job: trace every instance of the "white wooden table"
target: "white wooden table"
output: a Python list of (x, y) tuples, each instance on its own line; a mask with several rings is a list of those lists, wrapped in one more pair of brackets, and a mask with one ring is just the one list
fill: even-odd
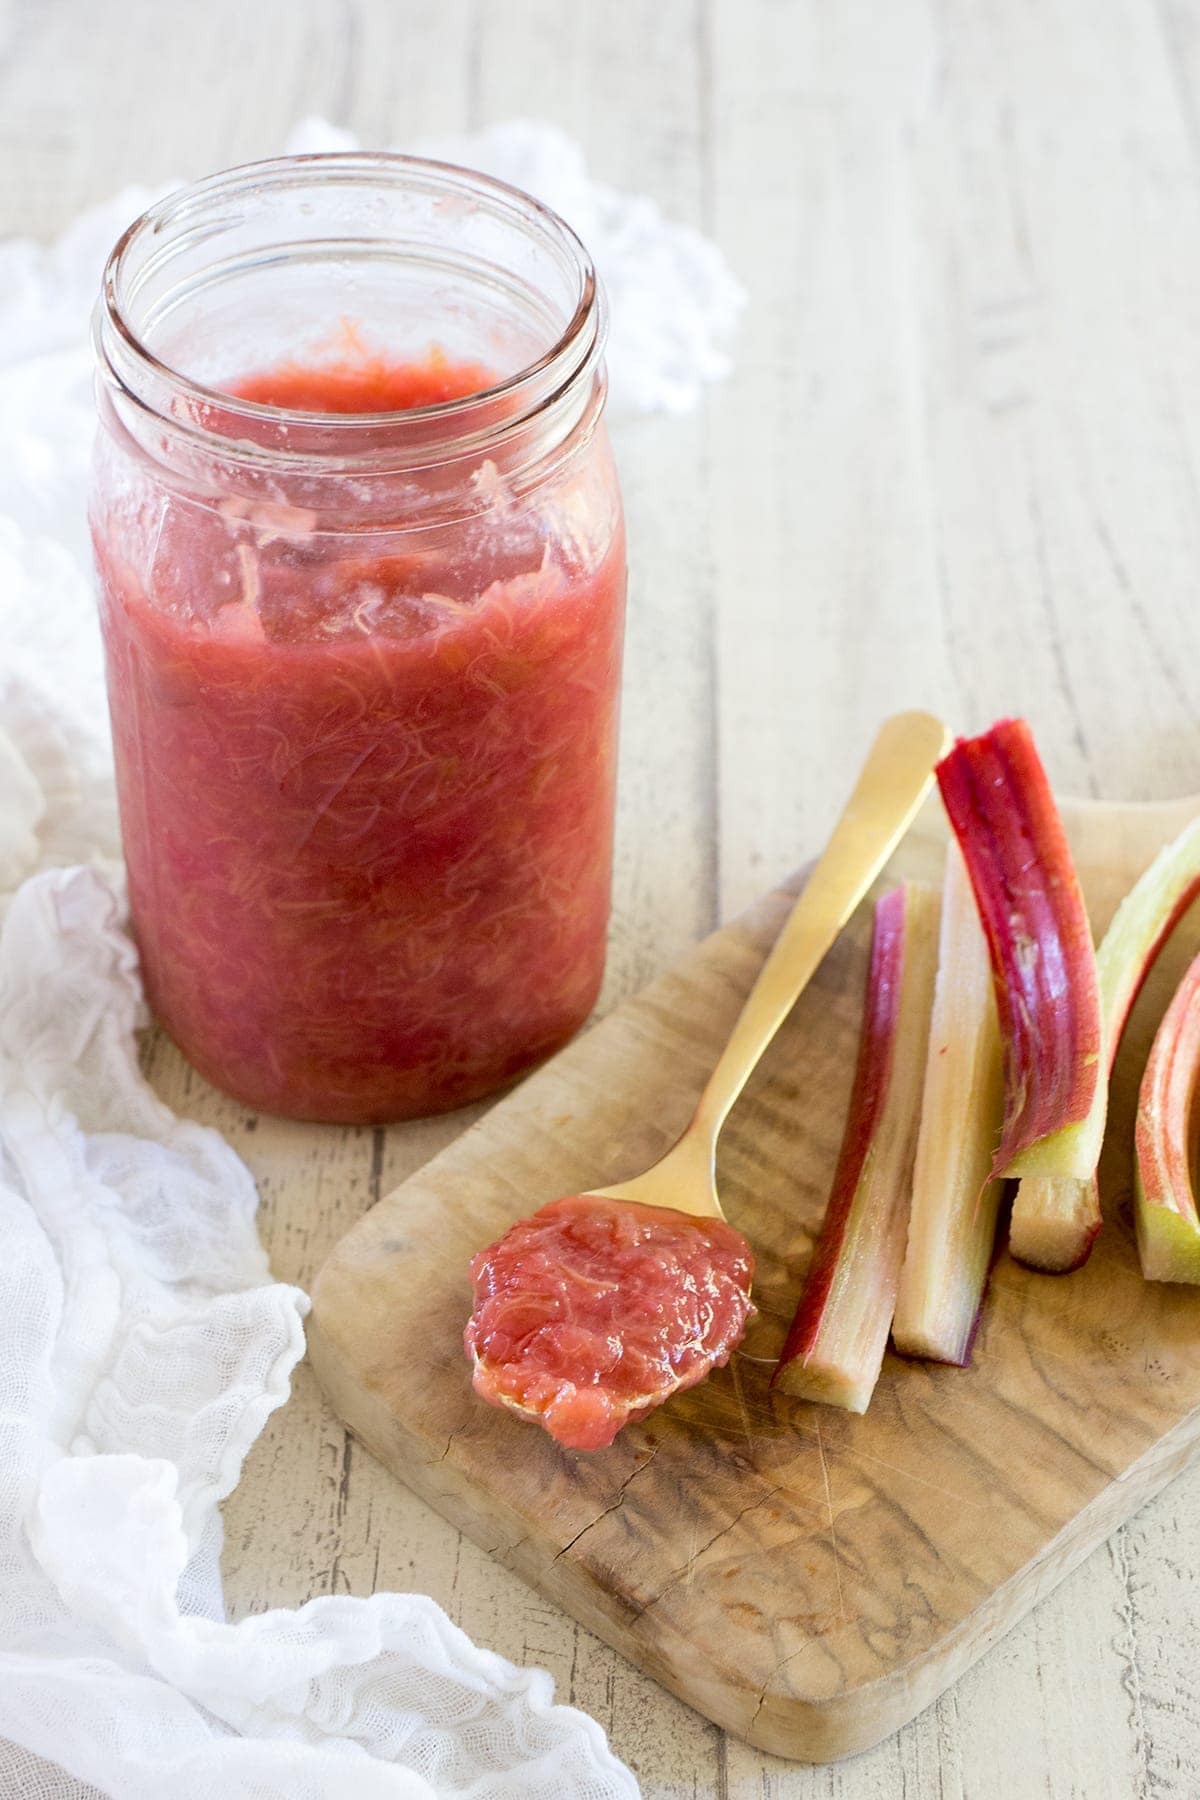
[[(377, 144), (522, 114), (553, 117), (581, 138), (598, 173), (644, 190), (718, 238), (752, 293), (736, 376), (696, 418), (635, 425), (618, 442), (630, 518), (632, 578), (615, 919), (606, 1004), (631, 991), (818, 846), (877, 719), (897, 706), (926, 705), (971, 728), (1009, 710), (1029, 715), (1058, 784), (1071, 791), (1144, 798), (1200, 788), (1200, 0), (347, 0), (0, 0), (0, 230), (47, 234), (123, 183), (189, 175), (275, 151), (297, 117), (319, 111)], [(349, 1442), (302, 1369), (291, 1404), (271, 1421), (226, 1512), (228, 1594), (238, 1611), (385, 1586), (428, 1591), (478, 1640), (554, 1671), (560, 1693), (596, 1715), (654, 1800), (685, 1796), (994, 1799), (1193, 1800), (1200, 1789), (1200, 1472), (1179, 1482), (1116, 1536), (923, 1717), (871, 1754), (829, 1770), (790, 1767), (727, 1740), (465, 1542)], [(334, 1238), (375, 1198), (463, 1128), (463, 1118), (385, 1132), (320, 1130), (249, 1118), (211, 1093), (160, 1043), (151, 1074), (168, 1101), (224, 1129), (261, 1180), (264, 1230), (278, 1274), (305, 1282)]]

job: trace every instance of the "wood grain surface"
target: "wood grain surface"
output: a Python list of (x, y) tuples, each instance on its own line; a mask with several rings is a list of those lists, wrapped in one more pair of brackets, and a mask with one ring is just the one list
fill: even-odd
[[(1129, 1215), (1133, 1116), (1147, 1041), (1172, 982), (1197, 948), (1195, 929), (1181, 931), (1140, 1012), (1115, 1068), (1106, 1149), (1107, 1228), (1086, 1268), (1067, 1278), (1034, 1274), (1002, 1256), (995, 1267), (970, 1370), (890, 1358), (865, 1417), (771, 1395), (767, 1389), (823, 1214), (854, 1073), (872, 910), (862, 906), (802, 998), (729, 1121), (718, 1150), (718, 1184), (727, 1217), (748, 1235), (757, 1258), (757, 1314), (728, 1367), (594, 1454), (564, 1451), (539, 1430), (473, 1396), (461, 1336), (470, 1305), (469, 1256), (544, 1201), (640, 1173), (682, 1132), (790, 901), (777, 894), (722, 931), (550, 1063), (351, 1230), (316, 1278), (309, 1357), (340, 1414), (393, 1471), (471, 1536), (718, 1724), (768, 1751), (823, 1762), (869, 1748), (911, 1719), (1080, 1559), (1200, 1451), (1200, 1291), (1142, 1280)], [(1096, 933), (1154, 854), (1200, 809), (1072, 806), (1066, 821)], [(940, 880), (946, 831), (935, 800), (882, 878)]]
[[(84, 207), (131, 183), (159, 183), (276, 151), (297, 118), (319, 111), (376, 146), (521, 115), (553, 118), (582, 142), (593, 170), (716, 236), (751, 293), (734, 376), (694, 419), (641, 421), (618, 434), (632, 561), (614, 923), (605, 1007), (637, 990), (722, 919), (732, 919), (823, 840), (862, 747), (885, 712), (926, 704), (967, 729), (1025, 710), (1060, 789), (1114, 799), (1163, 797), (1200, 788), (1200, 311), (1200, 0), (393, 0), (0, 0), (0, 230), (51, 238)], [(783, 1763), (722, 1734), (443, 1521), (349, 1439), (303, 1368), (288, 1407), (270, 1421), (226, 1510), (226, 1588), (235, 1614), (332, 1592), (414, 1587), (434, 1595), (478, 1641), (553, 1671), (561, 1695), (595, 1714), (655, 1800), (1194, 1800), (1200, 1789), (1200, 1472), (1192, 1471), (1140, 1512), (908, 1728), (853, 1762), (822, 1769)], [(250, 1116), (206, 1088), (164, 1041), (153, 1042), (146, 1066), (164, 1099), (227, 1134), (259, 1179), (263, 1233), (279, 1275), (304, 1282), (364, 1209), (461, 1132), (461, 1117), (385, 1132), (318, 1132)]]

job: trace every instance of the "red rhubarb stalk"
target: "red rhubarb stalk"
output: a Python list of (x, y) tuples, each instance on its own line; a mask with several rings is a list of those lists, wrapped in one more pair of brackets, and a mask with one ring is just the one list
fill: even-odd
[(1160, 1025), (1146, 1067), (1139, 1095), (1135, 1140), (1135, 1222), (1141, 1264), (1146, 1279), (1200, 1284), (1200, 1224), (1192, 1172), (1193, 1120), (1200, 1061), (1200, 960), (1198, 956), (1189, 968)]
[(820, 1236), (773, 1383), (791, 1395), (865, 1412), (879, 1374), (894, 1308), (905, 1244), (937, 952), (938, 896), (928, 885), (910, 882), (885, 894), (877, 903), (865, 1007), (856, 1072), (839, 1160)]
[(963, 853), (989, 949), (1002, 1039), (1005, 1095), (1003, 1128), (991, 1171), (995, 1177), (1036, 1173), (1087, 1177), (1091, 1172), (1088, 1153), (1066, 1128), (1089, 1118), (1102, 1079), (1100, 1002), (1094, 951), (1084, 902), (1062, 824), (1027, 723), (1006, 719), (974, 739), (960, 739), (938, 767), (939, 784), (950, 821)]
[[(1200, 893), (1200, 818), (1161, 851), (1122, 901), (1097, 952), (1105, 1072), (1110, 1075), (1128, 1015), (1152, 965), (1178, 922)], [(1102, 1146), (1105, 1120), (1104, 1087), (1101, 1083), (1087, 1120), (1077, 1129), (1081, 1153), (1088, 1157), (1092, 1171), (1082, 1179), (1038, 1175), (1024, 1177), (1016, 1190), (1008, 1245), (1017, 1260), (1047, 1272), (1066, 1272), (1085, 1262), (1101, 1225), (1099, 1192), (1095, 1174)]]

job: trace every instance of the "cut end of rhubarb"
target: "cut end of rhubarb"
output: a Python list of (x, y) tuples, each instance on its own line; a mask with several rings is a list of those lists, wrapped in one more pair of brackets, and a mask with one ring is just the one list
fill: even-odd
[(779, 1367), (771, 1383), (772, 1387), (794, 1398), (815, 1403), (835, 1406), (860, 1415), (866, 1412), (876, 1385), (878, 1371), (851, 1371), (836, 1362), (824, 1363), (813, 1357), (807, 1362), (797, 1359)]
[(1027, 1176), (1021, 1180), (1013, 1206), (1009, 1237), (1009, 1251), (1019, 1262), (1038, 1271), (1057, 1274), (1070, 1272), (1085, 1264), (1102, 1223), (1096, 1179), (1079, 1180), (1057, 1177)]
[(907, 1329), (899, 1340), (893, 1332), (893, 1347), (898, 1355), (917, 1361), (935, 1362), (951, 1367), (964, 1368), (969, 1366), (981, 1309), (977, 1308), (976, 1312), (962, 1338), (961, 1348), (958, 1344), (948, 1346), (944, 1332), (932, 1325)]
[(1084, 902), (1063, 827), (1027, 723), (1005, 719), (977, 738), (959, 740), (937, 769), (946, 810), (965, 861), (989, 947), (1004, 1055), (1005, 1113), (993, 1174), (1006, 1176), (1033, 1145), (1041, 1146), (1041, 1173), (1089, 1175), (1089, 1151), (1067, 1127), (1082, 1127), (1092, 1113), (1103, 1076), (1100, 1001), (1095, 955)]
[(1139, 1184), (1138, 1202), (1135, 1217), (1139, 1258), (1145, 1280), (1200, 1285), (1200, 1224), (1183, 1217), (1168, 1207), (1149, 1203), (1141, 1193)]

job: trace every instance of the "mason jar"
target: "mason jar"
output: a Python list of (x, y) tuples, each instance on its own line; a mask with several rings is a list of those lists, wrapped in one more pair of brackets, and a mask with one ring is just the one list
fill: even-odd
[(621, 503), (604, 424), (604, 304), (588, 254), (564, 222), (527, 195), (463, 169), (390, 154), (293, 157), (235, 169), (168, 196), (132, 225), (110, 255), (96, 316), (99, 421), (91, 509), (131, 915), (150, 1007), (199, 1072), (249, 1107), (302, 1118), (376, 1123), (455, 1107), (496, 1089), (560, 1045), (589, 1014), (601, 982), (609, 905), (625, 567)]

